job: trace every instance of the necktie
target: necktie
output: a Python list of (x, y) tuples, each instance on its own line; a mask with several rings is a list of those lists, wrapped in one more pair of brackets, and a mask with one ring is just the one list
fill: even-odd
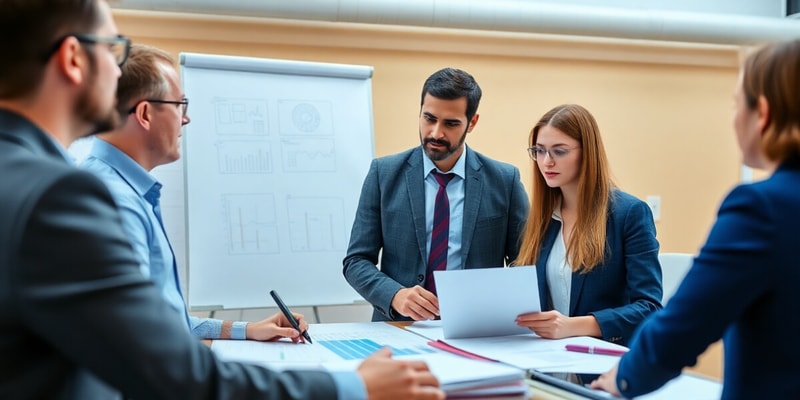
[(425, 285), (425, 289), (430, 291), (436, 294), (435, 281), (434, 283), (433, 271), (446, 269), (447, 261), (449, 230), (450, 210), (449, 199), (447, 195), (446, 188), (448, 184), (455, 175), (451, 173), (449, 174), (444, 174), (432, 171), (433, 176), (438, 181), (439, 185), (435, 200), (434, 207), (433, 225)]

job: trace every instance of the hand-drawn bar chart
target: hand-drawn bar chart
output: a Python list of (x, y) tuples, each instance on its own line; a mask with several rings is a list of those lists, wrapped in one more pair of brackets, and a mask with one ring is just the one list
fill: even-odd
[(272, 159), (269, 142), (263, 141), (224, 141), (216, 143), (219, 172), (223, 174), (272, 173)]
[(226, 223), (228, 238), (228, 249), (230, 254), (274, 254), (280, 251), (274, 195), (270, 194), (228, 194), (222, 196), (222, 202)]
[(343, 202), (340, 198), (322, 198), (290, 197), (287, 201), (289, 220), (289, 226), (292, 251), (297, 252), (332, 251), (345, 249)]

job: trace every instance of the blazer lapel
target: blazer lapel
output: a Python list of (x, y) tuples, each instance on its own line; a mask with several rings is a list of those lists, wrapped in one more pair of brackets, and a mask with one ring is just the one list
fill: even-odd
[(463, 215), (463, 223), (461, 235), (461, 255), (462, 263), (461, 268), (465, 270), (468, 257), (468, 251), (471, 247), (471, 243), (475, 229), (482, 196), (483, 177), (480, 171), (482, 164), (473, 151), (467, 151), (464, 187), (465, 193)]
[(557, 237), (558, 232), (561, 228), (561, 222), (552, 218), (544, 236), (539, 256), (536, 263), (537, 275), (539, 282), (540, 294), (540, 299), (542, 310), (543, 311), (553, 310), (553, 305), (550, 297), (549, 288), (546, 275), (547, 261), (553, 245)]
[(421, 258), (427, 269), (427, 253), (426, 249), (427, 245), (425, 205), (425, 192), (424, 185), (421, 148), (412, 152), (407, 161), (407, 169), (405, 175), (406, 186), (409, 197), (409, 203), (411, 206), (411, 212)]
[(570, 313), (569, 317), (575, 315), (576, 306), (582, 294), (583, 289), (587, 274), (583, 274), (573, 272), (572, 277), (570, 299), (570, 305), (569, 309)]

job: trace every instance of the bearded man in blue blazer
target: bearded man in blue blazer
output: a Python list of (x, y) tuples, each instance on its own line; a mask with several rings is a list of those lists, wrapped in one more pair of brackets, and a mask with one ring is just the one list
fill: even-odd
[(516, 259), (519, 248), (519, 240), (527, 215), (529, 204), (517, 167), (490, 159), (466, 146), (465, 139), (478, 123), (477, 110), (481, 96), (481, 89), (473, 77), (462, 70), (446, 68), (436, 72), (425, 81), (422, 89), (419, 128), (421, 146), (393, 155), (373, 160), (363, 186), (343, 270), (346, 279), (374, 308), (373, 321), (398, 320), (424, 320), (438, 317), (439, 310), (432, 270), (501, 267)]

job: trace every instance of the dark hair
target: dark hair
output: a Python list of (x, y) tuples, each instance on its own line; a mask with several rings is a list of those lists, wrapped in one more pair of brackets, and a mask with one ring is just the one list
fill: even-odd
[(800, 39), (772, 43), (760, 48), (748, 56), (743, 65), (742, 76), (742, 86), (747, 106), (751, 109), (755, 109), (759, 98), (763, 95), (769, 107), (769, 120), (761, 142), (761, 148), (768, 159), (778, 162), (800, 162)]
[(0, 0), (0, 51), (4, 60), (0, 64), (0, 99), (17, 99), (31, 94), (40, 83), (50, 53), (67, 34), (90, 33), (102, 23), (98, 0)]
[(117, 110), (123, 121), (127, 116), (131, 107), (136, 106), (135, 102), (148, 98), (162, 98), (169, 92), (170, 87), (159, 64), (175, 66), (175, 60), (169, 53), (151, 46), (133, 44), (131, 47), (127, 61), (121, 66), (121, 75), (117, 87)]
[(465, 97), (467, 100), (466, 117), (469, 122), (476, 113), (481, 99), (482, 92), (480, 87), (473, 77), (473, 76), (466, 72), (455, 68), (444, 68), (432, 74), (424, 83), (421, 96), (421, 107), (424, 102), (425, 95), (429, 94), (437, 98), (447, 100), (453, 100)]

